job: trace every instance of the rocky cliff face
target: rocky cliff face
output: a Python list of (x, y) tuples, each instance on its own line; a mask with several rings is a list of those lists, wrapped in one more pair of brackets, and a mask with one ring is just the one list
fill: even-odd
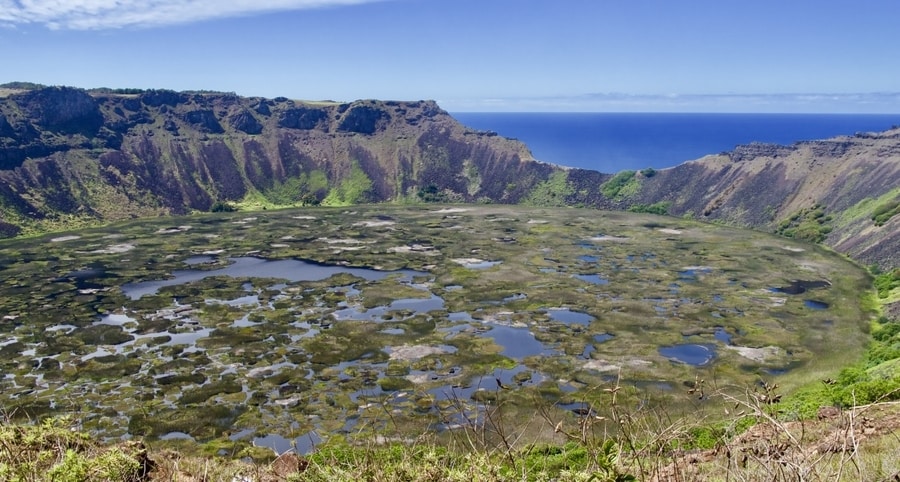
[(217, 202), (263, 198), (277, 204), (326, 201), (335, 203), (378, 202), (416, 196), (423, 189), (436, 199), (475, 202), (481, 200), (516, 203), (556, 168), (533, 161), (524, 144), (484, 132), (476, 132), (459, 124), (433, 102), (397, 102), (309, 103), (284, 99), (244, 98), (229, 94), (148, 91), (126, 94), (99, 93), (69, 88), (46, 88), (9, 93), (0, 103), (0, 233), (13, 236), (23, 227), (77, 219), (119, 219), (139, 216), (176, 214), (208, 209)]
[(542, 205), (575, 205), (609, 209), (647, 210), (744, 226), (822, 242), (866, 264), (876, 263), (886, 269), (900, 266), (900, 198), (900, 129), (784, 146), (753, 144), (664, 170), (612, 175), (580, 169), (566, 169), (534, 161), (522, 143), (463, 127), (433, 102), (357, 101), (349, 104), (240, 97), (221, 93), (189, 93), (158, 90), (113, 93), (66, 88), (41, 88), (28, 90), (0, 89), (0, 235), (13, 236), (25, 229), (67, 228), (81, 221), (111, 220), (204, 211), (220, 202), (261, 201), (277, 205), (315, 203), (345, 204), (399, 200), (522, 203)]
[(900, 128), (890, 131), (799, 143), (789, 146), (757, 144), (739, 147), (732, 152), (711, 156), (658, 172), (653, 177), (643, 180), (640, 191), (627, 201), (631, 203), (668, 203), (668, 212), (676, 216), (689, 215), (705, 220), (741, 225), (822, 242), (866, 264), (876, 263), (884, 267), (900, 267), (900, 215), (877, 218), (877, 211), (888, 211), (900, 198)]

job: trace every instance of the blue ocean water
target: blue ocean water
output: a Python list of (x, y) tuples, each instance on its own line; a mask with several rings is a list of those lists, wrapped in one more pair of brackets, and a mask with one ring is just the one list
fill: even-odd
[(589, 169), (610, 173), (628, 169), (635, 170), (649, 167), (660, 168), (670, 167), (711, 154), (733, 150), (737, 145), (760, 142), (790, 145), (797, 141), (819, 139), (862, 132), (883, 131), (900, 124), (900, 115), (870, 114), (719, 114), (645, 113), (451, 113), (458, 121), (474, 129), (494, 131), (503, 136), (519, 139), (528, 145), (536, 159), (559, 165)]

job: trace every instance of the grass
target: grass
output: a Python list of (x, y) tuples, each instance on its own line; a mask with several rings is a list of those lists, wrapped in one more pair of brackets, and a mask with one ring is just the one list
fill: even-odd
[(637, 171), (626, 170), (618, 173), (601, 186), (601, 191), (607, 198), (619, 200), (629, 197), (637, 193), (640, 187), (640, 182), (635, 176)]
[(360, 444), (335, 437), (305, 456), (289, 450), (281, 455), (257, 448), (240, 451), (241, 458), (190, 455), (171, 448), (148, 448), (138, 440), (103, 444), (80, 430), (71, 418), (48, 418), (33, 424), (0, 423), (0, 478), (11, 481), (163, 481), (244, 480), (261, 482), (358, 480), (375, 481), (628, 481), (632, 480), (751, 481), (782, 480), (834, 481), (893, 480), (900, 475), (900, 404), (882, 402), (819, 413), (818, 418), (795, 420), (784, 416), (783, 403), (769, 403), (780, 398), (777, 386), (764, 384), (733, 397), (699, 378), (683, 395), (702, 402), (713, 410), (727, 415), (714, 419), (691, 414), (680, 416), (662, 410), (630, 405), (623, 396), (626, 387), (617, 383), (596, 390), (602, 395), (598, 401), (611, 409), (608, 416), (596, 416), (595, 405), (586, 404), (577, 412), (563, 416), (548, 410), (533, 412), (528, 422), (536, 429), (555, 433), (556, 443), (522, 444), (509, 422), (510, 394), (498, 388), (493, 399), (478, 416), (460, 419), (461, 427), (447, 434), (424, 433), (415, 438), (393, 439), (385, 433)]

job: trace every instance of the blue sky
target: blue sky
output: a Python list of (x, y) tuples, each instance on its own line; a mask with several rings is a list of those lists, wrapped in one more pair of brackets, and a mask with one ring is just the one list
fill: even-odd
[(215, 0), (0, 0), (0, 83), (20, 80), (55, 85), (222, 90), (252, 96), (342, 100), (369, 98), (406, 100), (435, 99), (449, 111), (845, 112), (900, 113), (900, 64), (898, 60), (900, 1), (891, 0)]

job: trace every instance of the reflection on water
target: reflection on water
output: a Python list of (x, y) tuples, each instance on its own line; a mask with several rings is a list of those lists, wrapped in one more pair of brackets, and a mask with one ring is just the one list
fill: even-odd
[(678, 345), (668, 346), (659, 348), (659, 353), (663, 356), (675, 361), (695, 366), (702, 366), (711, 362), (715, 357), (715, 352), (714, 347), (710, 345), (694, 344), (682, 344)]
[(832, 285), (827, 281), (821, 280), (815, 280), (811, 281), (805, 280), (793, 280), (790, 284), (782, 287), (773, 287), (768, 290), (772, 292), (794, 295), (805, 293), (807, 290), (827, 288)]
[(482, 335), (492, 338), (495, 343), (503, 347), (502, 355), (516, 359), (521, 359), (525, 357), (537, 355), (549, 355), (555, 352), (546, 348), (540, 341), (536, 340), (533, 334), (526, 328), (518, 328), (500, 325), (492, 325), (491, 329)]
[(727, 345), (731, 345), (732, 335), (728, 333), (724, 327), (715, 327), (714, 334), (715, 339), (724, 343)]
[(595, 318), (592, 316), (585, 313), (576, 312), (560, 308), (555, 308), (547, 310), (548, 315), (555, 321), (561, 322), (567, 324), (589, 325)]
[(443, 386), (428, 391), (439, 400), (470, 400), (477, 391), (494, 391), (505, 390), (517, 386), (538, 384), (547, 379), (543, 374), (531, 371), (522, 364), (512, 369), (495, 369), (491, 374), (474, 377), (461, 384)]
[(368, 280), (379, 280), (389, 275), (397, 273), (402, 274), (404, 280), (410, 280), (415, 276), (423, 273), (412, 270), (388, 271), (380, 271), (372, 269), (327, 265), (298, 260), (269, 260), (253, 257), (228, 258), (232, 264), (220, 269), (210, 270), (177, 270), (172, 273), (173, 278), (124, 284), (121, 288), (125, 295), (134, 300), (146, 295), (155, 294), (162, 287), (179, 285), (215, 276), (228, 276), (236, 278), (247, 278), (260, 277), (283, 279), (293, 282), (323, 280), (337, 274), (348, 274)]
[(358, 307), (349, 307), (344, 309), (338, 310), (333, 313), (334, 318), (338, 320), (357, 320), (384, 321), (386, 316), (392, 312), (406, 311), (411, 312), (410, 316), (444, 309), (444, 301), (440, 296), (433, 295), (429, 298), (413, 298), (399, 299), (386, 306), (380, 306), (369, 309)]
[(288, 439), (276, 434), (271, 434), (253, 439), (253, 445), (258, 446), (271, 448), (276, 454), (280, 455), (289, 452), (294, 452), (302, 455), (309, 454), (315, 447), (323, 441), (321, 437), (314, 431), (312, 431), (293, 439)]
[(605, 285), (609, 284), (609, 280), (603, 277), (598, 274), (592, 274), (590, 275), (576, 275), (576, 278), (583, 281), (593, 284), (598, 285)]
[(804, 305), (808, 308), (815, 310), (824, 310), (829, 308), (829, 304), (821, 301), (813, 300), (805, 300)]

